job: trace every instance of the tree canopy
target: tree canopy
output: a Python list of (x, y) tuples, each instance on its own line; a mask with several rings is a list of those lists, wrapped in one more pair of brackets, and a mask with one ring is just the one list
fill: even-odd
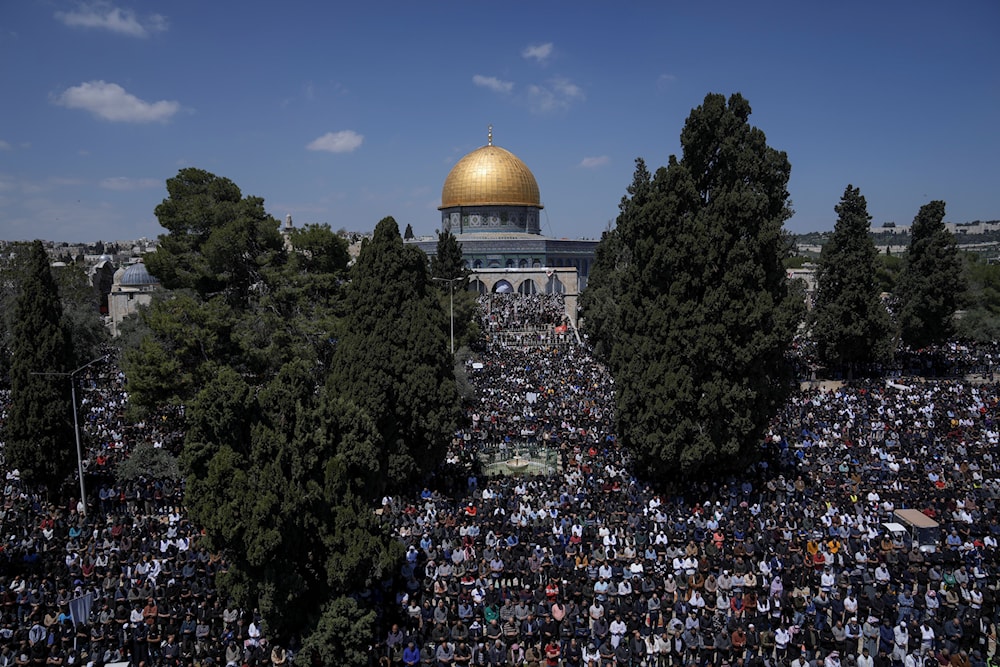
[[(296, 635), (320, 656), (338, 654), (342, 663), (359, 664), (369, 641), (376, 611), (363, 595), (391, 573), (401, 556), (401, 548), (373, 512), (387, 485), (426, 472), (442, 455), (445, 433), (454, 432), (456, 400), (440, 305), (431, 291), (425, 255), (414, 247), (404, 248), (394, 221), (382, 224), (349, 275), (346, 240), (323, 225), (308, 225), (291, 233), (287, 247), (258, 197), (243, 198), (232, 182), (198, 170), (184, 170), (167, 184), (170, 195), (156, 210), (166, 231), (149, 269), (174, 290), (142, 313), (145, 335), (125, 356), (130, 396), (143, 407), (183, 403), (188, 427), (179, 461), (186, 477), (186, 503), (212, 547), (224, 553), (230, 568), (220, 579), (221, 590), (247, 608), (259, 608), (273, 635), (283, 642)], [(238, 252), (219, 252), (222, 241), (233, 244)]]
[(51, 494), (58, 492), (72, 470), (76, 461), (69, 373), (75, 361), (70, 337), (63, 321), (63, 309), (47, 255), (41, 241), (35, 241), (30, 246), (17, 273), (18, 287), (11, 327), (11, 405), (5, 429), (4, 457), (8, 466), (18, 469), (27, 482), (46, 486)]
[(394, 218), (380, 220), (370, 241), (364, 244), (345, 291), (347, 307), (329, 381), (373, 418), (386, 450), (380, 479), (393, 488), (416, 481), (441, 461), (457, 423), (459, 404), (447, 342), (447, 318), (436, 289), (432, 288), (425, 254), (416, 247), (404, 244)]
[(963, 266), (954, 237), (944, 224), (945, 202), (936, 199), (921, 207), (912, 224), (910, 245), (906, 253), (896, 292), (898, 303), (898, 320), (902, 342), (915, 348), (945, 342), (955, 331), (954, 315), (965, 290)]
[(780, 229), (789, 215), (787, 184), (791, 168), (785, 154), (768, 146), (763, 132), (749, 124), (750, 105), (742, 96), (710, 94), (689, 116), (681, 134), (682, 158), (673, 157), (651, 177), (640, 159), (627, 195), (621, 202), (616, 229), (603, 238), (588, 290), (595, 289), (584, 301), (587, 332), (606, 353), (615, 380), (618, 427), (623, 443), (635, 453), (639, 468), (654, 476), (715, 474), (744, 466), (758, 455), (763, 431), (787, 392), (790, 369), (785, 357), (802, 307), (789, 294), (782, 260), (785, 246)]
[(889, 315), (880, 297), (880, 285), (877, 271), (879, 267), (878, 253), (869, 234), (870, 219), (865, 198), (858, 188), (848, 185), (839, 204), (835, 207), (838, 217), (834, 231), (822, 250), (817, 278), (817, 292), (812, 317), (811, 333), (820, 360), (830, 366), (847, 370), (888, 359), (891, 354), (892, 346)]
[(470, 272), (466, 267), (462, 252), (462, 247), (455, 236), (446, 230), (439, 233), (435, 254), (431, 259), (431, 274), (433, 278), (444, 280), (450, 280), (462, 278), (467, 278)]
[(263, 199), (256, 197), (243, 197), (241, 191), (232, 181), (195, 168), (185, 168), (167, 182), (169, 197), (156, 207), (155, 213), (160, 223), (170, 233), (160, 236), (158, 250), (145, 258), (148, 269), (168, 289), (186, 288), (195, 290), (202, 298), (221, 293), (229, 304), (238, 306), (246, 303), (252, 287), (263, 280), (262, 269), (284, 258), (283, 241), (278, 231), (279, 222), (264, 211)]
[(962, 339), (983, 342), (992, 342), (1000, 339), (1000, 264), (988, 262), (975, 253), (964, 253), (966, 293), (965, 298), (967, 310), (958, 321), (956, 335)]
[(479, 307), (477, 301), (477, 293), (468, 289), (468, 278), (471, 272), (466, 266), (461, 247), (455, 236), (447, 230), (439, 233), (436, 253), (431, 259), (431, 278), (437, 282), (442, 306), (447, 309), (454, 309), (454, 330), (456, 349), (473, 344), (479, 338), (480, 330), (478, 322)]

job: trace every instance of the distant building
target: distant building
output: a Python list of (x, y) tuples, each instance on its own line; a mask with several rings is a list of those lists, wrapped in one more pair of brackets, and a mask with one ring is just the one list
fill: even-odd
[(115, 272), (111, 289), (108, 299), (109, 315), (112, 335), (117, 336), (120, 332), (121, 323), (127, 317), (137, 312), (140, 306), (149, 305), (152, 301), (154, 293), (160, 289), (159, 281), (148, 272), (144, 264), (140, 261), (127, 267), (122, 267)]
[(977, 221), (969, 223), (945, 223), (947, 229), (956, 235), (973, 235), (994, 234), (1000, 232), (1000, 221)]
[[(490, 270), (488, 279), (470, 281), (471, 289), (527, 293), (567, 293), (567, 283), (575, 284), (574, 293), (584, 288), (594, 261), (597, 240), (549, 238), (541, 234), (540, 213), (543, 207), (537, 182), (529, 168), (512, 153), (494, 144), (491, 126), (486, 145), (464, 156), (451, 170), (444, 182), (440, 207), (442, 230), (451, 232), (461, 246), (466, 265), (471, 271)], [(437, 237), (423, 237), (407, 241), (418, 246), (430, 256), (436, 255)], [(557, 273), (564, 277), (560, 280), (554, 271), (546, 269), (573, 269), (577, 280), (567, 280), (565, 270)], [(509, 279), (497, 279), (496, 270), (510, 270)]]

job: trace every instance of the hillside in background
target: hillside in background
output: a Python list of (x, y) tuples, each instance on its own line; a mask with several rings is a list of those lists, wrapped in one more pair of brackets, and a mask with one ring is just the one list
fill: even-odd
[[(1000, 259), (1000, 220), (978, 221), (964, 223), (947, 223), (961, 249), (983, 255), (989, 260)], [(871, 235), (876, 246), (883, 252), (887, 251), (891, 254), (904, 252), (910, 243), (909, 226), (884, 226), (872, 228)], [(797, 247), (797, 254), (809, 258), (819, 256), (822, 247), (832, 232), (824, 231), (790, 235)]]

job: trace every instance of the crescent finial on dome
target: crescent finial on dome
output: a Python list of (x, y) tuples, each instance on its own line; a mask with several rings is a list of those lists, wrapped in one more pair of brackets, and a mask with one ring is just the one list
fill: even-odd
[(493, 127), (491, 123), (488, 127), (488, 141), (487, 145), (492, 147), (493, 143)]

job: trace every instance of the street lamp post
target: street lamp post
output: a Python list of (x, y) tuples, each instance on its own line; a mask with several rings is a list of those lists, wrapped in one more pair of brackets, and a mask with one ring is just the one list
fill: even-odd
[(81, 514), (86, 517), (87, 509), (84, 476), (82, 451), (78, 421), (75, 388), (75, 375), (85, 369), (96, 363), (106, 359), (108, 355), (104, 355), (89, 362), (72, 371), (66, 372), (40, 372), (30, 373), (34, 375), (55, 376), (68, 377), (70, 381), (72, 406), (73, 412), (75, 441), (77, 457), (80, 492), (80, 504), (83, 508)]
[(455, 352), (454, 323), (454, 303), (453, 299), (454, 295), (454, 283), (464, 279), (462, 276), (450, 279), (436, 277), (432, 277), (432, 280), (440, 282), (448, 283), (450, 288), (450, 322), (451, 326), (450, 335), (450, 345), (452, 356)]

